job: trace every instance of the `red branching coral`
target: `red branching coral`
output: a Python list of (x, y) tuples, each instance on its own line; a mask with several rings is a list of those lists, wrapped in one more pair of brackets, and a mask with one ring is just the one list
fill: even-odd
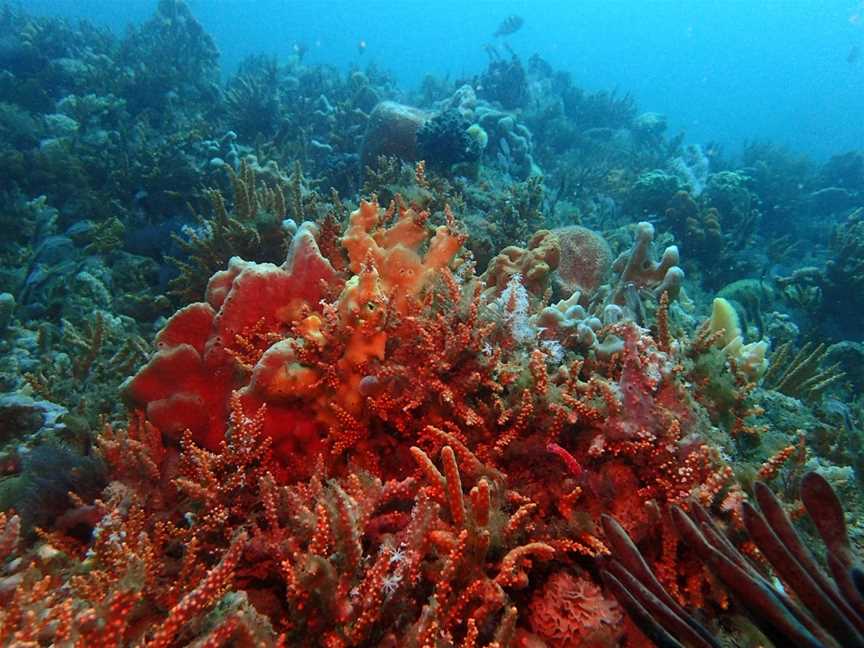
[(16, 515), (9, 516), (4, 513), (0, 512), (0, 563), (16, 550), (20, 539), (20, 517)]

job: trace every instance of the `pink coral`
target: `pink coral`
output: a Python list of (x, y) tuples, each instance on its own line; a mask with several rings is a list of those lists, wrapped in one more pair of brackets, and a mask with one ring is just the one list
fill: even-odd
[(588, 579), (574, 576), (568, 572), (560, 571), (552, 574), (542, 589), (537, 591), (530, 605), (530, 622), (533, 630), (553, 648), (584, 648), (613, 645), (621, 631), (622, 614), (618, 605), (614, 600), (604, 596), (602, 590)]

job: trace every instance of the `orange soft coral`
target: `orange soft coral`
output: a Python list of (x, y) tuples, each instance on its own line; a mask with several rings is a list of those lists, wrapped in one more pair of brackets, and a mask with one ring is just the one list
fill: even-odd
[[(362, 201), (358, 209), (352, 212), (347, 230), (342, 241), (348, 253), (351, 271), (359, 277), (366, 264), (373, 264), (380, 276), (380, 280), (376, 281), (380, 290), (394, 298), (393, 306), (398, 313), (404, 314), (408, 299), (417, 296), (435, 274), (451, 262), (464, 241), (464, 237), (456, 232), (451, 226), (443, 225), (437, 228), (425, 254), (421, 256), (419, 249), (428, 239), (427, 221), (430, 213), (393, 203), (387, 211), (381, 209), (376, 200)], [(395, 222), (388, 226), (387, 221), (395, 216)]]

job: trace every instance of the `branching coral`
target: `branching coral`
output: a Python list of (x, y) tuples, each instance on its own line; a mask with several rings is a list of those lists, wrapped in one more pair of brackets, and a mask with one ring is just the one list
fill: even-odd
[(540, 176), (533, 176), (522, 182), (515, 183), (509, 186), (507, 193), (498, 199), (492, 210), (495, 216), (494, 220), (489, 223), (489, 227), (494, 229), (495, 239), (499, 246), (503, 242), (523, 241), (528, 239), (531, 232), (536, 228), (543, 227), (544, 217), (543, 211), (544, 199), (544, 187)]
[[(214, 533), (212, 525), (229, 518), (219, 508), (194, 527), (180, 522), (184, 507), (176, 500), (185, 487), (197, 495), (203, 491), (193, 487), (212, 477), (219, 464), (199, 449), (186, 455), (185, 477), (178, 477), (174, 486), (166, 481), (165, 448), (146, 423), (138, 422), (127, 431), (105, 430), (101, 450), (119, 478), (132, 478), (127, 483), (115, 482), (106, 490), (106, 498), (89, 504), (73, 498), (73, 508), (58, 520), (53, 531), (40, 533), (45, 543), (40, 551), (19, 562), (0, 586), (5, 608), (0, 620), (0, 636), (3, 640), (32, 641), (39, 637), (59, 642), (94, 642), (110, 645), (126, 645), (138, 641), (148, 632), (149, 645), (170, 646), (191, 619), (200, 620), (232, 585), (236, 565), (247, 548), (247, 536), (243, 530), (231, 539), (231, 531)], [(237, 443), (227, 445), (219, 456), (235, 476), (235, 481), (227, 480), (220, 493), (237, 494), (237, 476), (251, 477), (262, 448), (253, 448), (255, 429), (243, 421), (236, 421)], [(91, 541), (83, 547), (73, 530), (80, 525), (93, 528)], [(222, 502), (209, 496), (200, 505)], [(208, 544), (206, 553), (201, 548), (214, 539), (221, 548)], [(235, 612), (227, 605), (229, 619)], [(159, 510), (167, 517), (152, 515)], [(240, 499), (234, 507), (249, 501)]]
[(762, 378), (762, 383), (766, 388), (773, 389), (794, 397), (809, 401), (817, 400), (828, 388), (842, 380), (845, 374), (839, 369), (839, 362), (823, 368), (822, 364), (826, 356), (826, 349), (824, 344), (807, 343), (794, 356), (791, 343), (786, 343), (778, 348), (772, 357), (770, 367)]
[(278, 184), (272, 187), (258, 185), (254, 168), (249, 160), (242, 160), (238, 172), (226, 165), (226, 169), (232, 185), (234, 201), (233, 211), (229, 212), (222, 194), (218, 189), (210, 189), (207, 194), (212, 210), (212, 218), (207, 219), (199, 216), (199, 230), (187, 229), (187, 238), (173, 236), (185, 254), (184, 259), (171, 259), (180, 272), (170, 283), (170, 289), (176, 296), (198, 298), (206, 285), (206, 279), (217, 270), (224, 267), (231, 256), (240, 255), (250, 260), (275, 261), (280, 258), (290, 234), (283, 229), (282, 224), (288, 209), (284, 192)]
[(245, 140), (253, 140), (257, 135), (272, 136), (279, 123), (279, 69), (275, 59), (263, 57), (250, 57), (242, 62), (236, 75), (231, 79), (225, 93), (225, 108), (229, 117), (229, 121)]
[(39, 332), (40, 355), (39, 362), (23, 375), (23, 380), (34, 394), (67, 407), (70, 413), (63, 420), (71, 433), (64, 438), (67, 442), (78, 436), (77, 442), (83, 442), (83, 448), (89, 445), (89, 427), (98, 428), (103, 417), (121, 414), (116, 398), (117, 388), (124, 376), (138, 369), (147, 359), (151, 351), (149, 344), (132, 327), (128, 318), (118, 317), (97, 309), (88, 319), (76, 323), (64, 318), (58, 330), (46, 323)]

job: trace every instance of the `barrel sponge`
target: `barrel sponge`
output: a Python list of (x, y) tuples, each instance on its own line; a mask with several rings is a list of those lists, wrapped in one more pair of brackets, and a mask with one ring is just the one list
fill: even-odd
[(612, 254), (610, 246), (601, 235), (578, 224), (553, 230), (559, 241), (560, 249), (560, 257), (557, 273), (557, 280), (563, 294), (570, 295), (577, 291), (584, 293), (591, 293), (602, 284), (612, 264)]
[(406, 162), (418, 160), (417, 139), (418, 130), (432, 117), (430, 113), (410, 106), (392, 101), (384, 101), (376, 105), (369, 117), (362, 147), (362, 162), (364, 166), (375, 166), (379, 156), (395, 156)]

